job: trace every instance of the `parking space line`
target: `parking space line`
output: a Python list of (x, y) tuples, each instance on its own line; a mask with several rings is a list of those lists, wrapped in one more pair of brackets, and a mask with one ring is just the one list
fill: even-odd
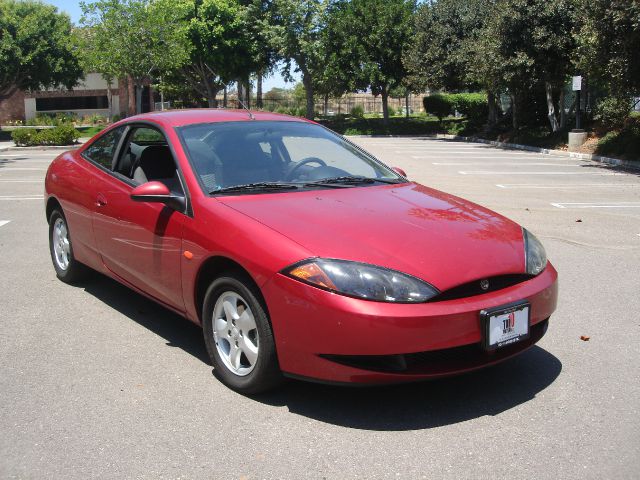
[(572, 208), (640, 208), (640, 202), (613, 202), (601, 203), (579, 202), (563, 202), (561, 203), (551, 203), (551, 205), (557, 208), (563, 209)]
[(630, 187), (640, 187), (640, 183), (634, 184), (614, 184), (616, 183), (608, 184), (595, 184), (559, 184), (555, 185), (543, 184), (495, 184), (496, 187), (504, 189), (554, 189), (577, 188), (585, 188), (602, 187), (607, 188)]
[(7, 220), (0, 220), (0, 227), (1, 227), (9, 223), (11, 221)]
[(25, 167), (22, 167), (4, 166), (0, 168), (0, 172), (13, 171), (44, 171), (48, 170), (45, 168)]
[(21, 200), (43, 200), (45, 196), (39, 195), (41, 196), (35, 195), (16, 195), (14, 196), (0, 196), (0, 201)]
[(602, 176), (625, 175), (621, 173), (608, 172), (604, 173), (600, 172), (550, 172), (546, 171), (540, 172), (533, 172), (529, 171), (525, 172), (519, 171), (495, 171), (497, 172), (489, 171), (458, 171), (459, 174), (464, 175), (585, 175)]
[(565, 167), (581, 167), (581, 165), (565, 164), (534, 162), (530, 163), (525, 161), (519, 162), (432, 162), (433, 165), (446, 166), (475, 165), (485, 165), (489, 166), (494, 165), (517, 166), (542, 166)]
[(44, 179), (34, 180), (12, 179), (11, 180), (0, 179), (0, 183), (42, 183)]

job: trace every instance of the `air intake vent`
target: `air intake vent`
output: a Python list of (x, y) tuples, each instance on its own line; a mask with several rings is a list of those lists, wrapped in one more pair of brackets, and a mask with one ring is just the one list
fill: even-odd
[(533, 275), (521, 274), (511, 274), (475, 280), (452, 288), (442, 292), (438, 295), (432, 298), (430, 302), (450, 300), (475, 296), (503, 289), (523, 282), (533, 278)]

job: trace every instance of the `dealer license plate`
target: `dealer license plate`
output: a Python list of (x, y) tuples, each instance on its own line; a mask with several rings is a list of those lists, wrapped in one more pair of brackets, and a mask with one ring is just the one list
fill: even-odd
[(496, 308), (497, 309), (484, 310), (480, 313), (484, 331), (484, 345), (486, 349), (491, 350), (507, 346), (525, 339), (529, 337), (529, 317), (530, 307), (528, 303), (524, 302), (519, 303)]

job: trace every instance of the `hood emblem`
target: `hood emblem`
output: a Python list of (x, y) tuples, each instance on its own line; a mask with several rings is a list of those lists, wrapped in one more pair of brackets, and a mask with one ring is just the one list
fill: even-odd
[(490, 286), (490, 283), (488, 279), (484, 279), (480, 281), (480, 288), (484, 291), (488, 290)]

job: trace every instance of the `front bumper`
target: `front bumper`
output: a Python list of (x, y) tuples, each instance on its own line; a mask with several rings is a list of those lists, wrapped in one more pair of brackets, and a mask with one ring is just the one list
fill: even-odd
[[(374, 302), (346, 297), (318, 289), (282, 275), (276, 275), (263, 289), (272, 322), (280, 366), (285, 374), (330, 382), (359, 383), (389, 383), (424, 379), (465, 372), (499, 362), (530, 347), (544, 335), (549, 318), (555, 309), (557, 301), (557, 273), (550, 263), (540, 275), (522, 283), (486, 294), (452, 300), (420, 304), (398, 304)], [(525, 299), (530, 305), (531, 338), (490, 354), (481, 349), (480, 311), (514, 302)]]

